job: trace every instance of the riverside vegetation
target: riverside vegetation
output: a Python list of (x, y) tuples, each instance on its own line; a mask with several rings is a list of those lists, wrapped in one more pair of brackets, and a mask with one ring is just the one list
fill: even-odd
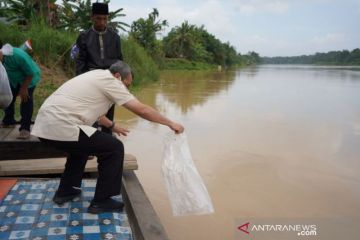
[[(159, 71), (165, 69), (208, 70), (215, 69), (219, 66), (228, 67), (256, 64), (261, 59), (255, 51), (244, 55), (236, 52), (235, 48), (228, 43), (223, 43), (213, 35), (207, 32), (204, 26), (200, 27), (190, 24), (186, 21), (180, 26), (175, 27), (160, 41), (156, 36), (168, 26), (168, 21), (159, 19), (159, 11), (155, 8), (144, 18), (139, 18), (130, 25), (118, 20), (125, 15), (121, 8), (109, 13), (109, 26), (119, 31), (122, 38), (122, 49), (125, 61), (132, 67), (135, 75), (134, 84), (135, 89), (140, 86), (157, 80), (159, 76)], [(14, 46), (19, 46), (29, 39), (32, 39), (33, 57), (42, 70), (42, 79), (34, 93), (34, 117), (42, 102), (65, 81), (74, 76), (75, 61), (70, 58), (70, 51), (80, 31), (87, 29), (91, 26), (90, 16), (92, 4), (90, 0), (64, 0), (60, 3), (54, 0), (28, 0), (24, 1), (16, 0), (0, 0), (0, 33), (1, 40)], [(16, 113), (19, 118), (19, 110), (17, 109)], [(4, 113), (0, 111), (1, 119)]]
[[(224, 43), (206, 30), (204, 26), (197, 26), (185, 21), (180, 25), (173, 28), (159, 40), (158, 38), (168, 25), (168, 21), (160, 19), (159, 11), (155, 8), (145, 17), (136, 20), (130, 24), (120, 21), (125, 15), (121, 8), (109, 13), (109, 25), (120, 33), (122, 40), (122, 49), (125, 61), (133, 68), (135, 78), (133, 84), (135, 89), (148, 83), (156, 81), (159, 77), (159, 72), (164, 69), (177, 70), (215, 70), (220, 66), (224, 69), (262, 63), (290, 63), (315, 64), (360, 65), (360, 49), (355, 49), (351, 52), (346, 50), (337, 52), (319, 53), (310, 56), (261, 58), (258, 53), (252, 51), (245, 54), (238, 53), (234, 47), (228, 42)], [(74, 76), (75, 62), (70, 57), (70, 51), (80, 31), (87, 29), (92, 26), (90, 14), (92, 4), (90, 0), (65, 0), (61, 1), (51, 0), (0, 0), (0, 38), (5, 43), (9, 43), (14, 46), (20, 46), (28, 39), (32, 39), (33, 57), (42, 70), (42, 79), (34, 93), (35, 116), (41, 103), (66, 80)], [(0, 119), (4, 113), (0, 111)], [(110, 0), (103, 0), (109, 4)], [(16, 113), (18, 118), (19, 113), (17, 109)]]
[[(42, 72), (42, 78), (34, 93), (34, 116), (36, 116), (38, 109), (44, 100), (53, 92), (65, 81), (69, 79), (75, 75), (75, 62), (70, 57), (70, 49), (76, 38), (77, 34), (50, 28), (42, 24), (32, 24), (29, 28), (25, 30), (21, 27), (16, 25), (10, 27), (0, 23), (1, 38), (4, 43), (10, 43), (14, 46), (19, 46), (28, 39), (32, 39), (32, 43), (34, 51), (33, 56), (34, 60), (39, 64)], [(145, 50), (135, 42), (123, 37), (122, 42), (123, 53), (126, 60), (132, 67), (135, 73), (134, 87), (136, 88), (142, 84), (157, 80), (159, 73), (158, 67)], [(16, 117), (19, 118), (19, 101), (17, 101)], [(3, 111), (0, 111), (0, 118), (3, 118)]]
[(261, 62), (267, 64), (306, 64), (329, 65), (339, 65), (356, 66), (360, 66), (360, 48), (356, 48), (351, 51), (346, 50), (340, 51), (332, 51), (325, 53), (318, 53), (311, 55), (306, 55), (287, 57), (265, 57), (261, 58)]

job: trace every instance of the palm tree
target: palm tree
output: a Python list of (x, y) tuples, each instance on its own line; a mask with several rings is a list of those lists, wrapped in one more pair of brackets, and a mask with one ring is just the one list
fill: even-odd
[[(92, 24), (91, 20), (91, 16), (92, 4), (90, 0), (83, 1), (79, 0), (63, 0), (63, 3), (61, 7), (60, 16), (60, 21), (59, 28), (63, 28), (68, 30), (77, 31), (84, 30), (90, 28)], [(125, 14), (121, 13), (123, 11), (123, 7), (114, 11), (109, 12), (108, 21), (109, 21), (108, 25), (116, 30), (120, 29), (126, 31), (125, 27), (129, 27), (129, 25), (123, 22), (119, 21), (115, 21), (115, 19), (126, 16)], [(111, 1), (109, 0), (103, 2), (108, 3)]]
[(186, 21), (182, 23), (180, 27), (176, 27), (175, 32), (176, 33), (174, 39), (172, 39), (171, 43), (176, 44), (179, 46), (180, 57), (184, 57), (185, 56), (189, 57), (191, 55), (192, 51), (197, 39), (196, 38), (196, 32), (195, 34), (196, 26), (194, 25), (189, 25), (188, 21)]
[(165, 26), (168, 26), (168, 22), (165, 20), (157, 20), (159, 13), (158, 11), (155, 7), (152, 12), (149, 14), (147, 19), (141, 18), (133, 22), (131, 26), (130, 36), (133, 38), (141, 45), (146, 49), (151, 52), (154, 48), (156, 44), (156, 34), (162, 30), (163, 30)]
[[(31, 0), (25, 0), (21, 1), (17, 0), (3, 0), (1, 6), (0, 16), (5, 18), (7, 22), (16, 22), (21, 25), (26, 25), (30, 24), (31, 21), (36, 20), (39, 15), (38, 14), (37, 1)], [(4, 4), (4, 8), (2, 7)]]
[(116, 18), (120, 17), (124, 17), (127, 15), (120, 12), (124, 11), (123, 10), (123, 8), (120, 8), (113, 12), (109, 12), (109, 16), (108, 17), (109, 23), (108, 25), (112, 27), (114, 29), (120, 29), (124, 31), (125, 32), (127, 31), (125, 27), (129, 28), (131, 26), (127, 24), (127, 23), (119, 21), (115, 21)]
[(78, 31), (86, 29), (90, 27), (91, 25), (91, 1), (89, 0), (84, 1), (68, 0), (63, 0), (63, 2), (60, 11), (59, 20), (60, 22), (58, 28), (61, 28), (72, 31)]
[(180, 25), (172, 29), (166, 38), (164, 38), (165, 48), (166, 54), (169, 56), (184, 58), (191, 59), (192, 56), (197, 43), (199, 40), (198, 28), (194, 25), (189, 24), (187, 20)]

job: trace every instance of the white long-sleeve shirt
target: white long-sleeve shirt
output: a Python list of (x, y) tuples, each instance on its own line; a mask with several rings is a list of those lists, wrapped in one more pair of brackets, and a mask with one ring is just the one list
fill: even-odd
[(89, 137), (97, 130), (92, 125), (102, 116), (106, 114), (108, 110), (113, 104), (122, 105), (135, 98), (122, 82), (114, 77), (109, 70), (92, 70), (67, 81), (50, 96), (45, 101), (39, 110), (31, 134), (35, 136), (51, 140), (66, 141), (78, 141), (80, 129)]

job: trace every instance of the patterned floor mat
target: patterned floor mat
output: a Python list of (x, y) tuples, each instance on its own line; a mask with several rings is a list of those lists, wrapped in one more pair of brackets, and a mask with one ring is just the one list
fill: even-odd
[[(53, 203), (52, 198), (57, 188), (59, 182), (54, 180), (49, 181), (19, 181), (0, 203), (0, 239), (14, 239), (53, 240), (68, 239), (73, 240), (92, 239), (96, 240), (103, 239), (118, 239), (122, 240), (133, 239), (126, 213), (114, 213), (92, 214), (87, 213), (87, 209), (94, 194), (96, 180), (84, 180), (82, 186), (82, 192), (81, 197), (77, 198), (73, 201), (60, 206)], [(121, 200), (121, 195), (116, 198)]]

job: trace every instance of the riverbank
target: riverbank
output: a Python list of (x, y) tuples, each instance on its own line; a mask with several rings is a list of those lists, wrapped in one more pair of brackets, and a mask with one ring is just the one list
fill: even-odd
[[(20, 46), (26, 41), (31, 39), (33, 51), (32, 56), (42, 70), (42, 75), (41, 80), (34, 93), (35, 104), (34, 115), (36, 117), (37, 112), (43, 101), (65, 81), (75, 76), (75, 60), (70, 57), (70, 51), (77, 38), (78, 32), (68, 30), (52, 28), (43, 22), (34, 21), (27, 26), (21, 25), (8, 25), (0, 23), (1, 40), (4, 44), (9, 43), (13, 46)], [(136, 90), (158, 80), (161, 70), (216, 70), (225, 67), (220, 67), (208, 58), (208, 62), (187, 60), (186, 58), (165, 58), (163, 54), (162, 59), (156, 62), (157, 58), (153, 58), (145, 48), (137, 43), (133, 38), (125, 36), (121, 36), (121, 44), (123, 55), (125, 60), (131, 67), (135, 77), (132, 85), (132, 90)], [(230, 57), (224, 58), (223, 64), (235, 66), (246, 65), (254, 63), (254, 56), (250, 55), (239, 55), (237, 57), (238, 61), (230, 61)], [(19, 119), (19, 105), (17, 102), (16, 109), (16, 118)], [(0, 111), (0, 119), (4, 115), (3, 111)]]
[[(75, 62), (70, 56), (70, 49), (75, 42), (78, 34), (74, 32), (64, 31), (51, 28), (44, 24), (38, 23), (34, 23), (27, 27), (11, 25), (5, 25), (0, 23), (1, 40), (4, 44), (9, 43), (13, 46), (21, 46), (26, 40), (31, 39), (33, 51), (32, 56), (35, 61), (39, 66), (42, 73), (41, 80), (37, 86), (34, 95), (34, 119), (43, 101), (63, 83), (67, 80), (75, 76)], [(156, 81), (159, 77), (159, 69), (157, 65), (144, 49), (135, 42), (122, 36), (122, 48), (124, 59), (131, 66), (135, 76), (133, 83), (134, 88)], [(16, 119), (19, 119), (19, 101), (17, 101), (16, 108)], [(4, 112), (0, 110), (0, 119), (3, 118)]]
[[(60, 66), (56, 66), (52, 68), (46, 66), (42, 64), (39, 64), (42, 73), (42, 77), (34, 92), (34, 107), (33, 120), (34, 120), (40, 107), (46, 98), (51, 95), (54, 91), (66, 81), (71, 78), (71, 73), (65, 70)], [(156, 76), (162, 72), (182, 69), (187, 70), (197, 70), (193, 72), (211, 71), (218, 67), (213, 65), (208, 65), (200, 63), (195, 63), (187, 62), (181, 66), (177, 65), (177, 68), (169, 68), (169, 70), (163, 70), (155, 72), (154, 75)], [(136, 82), (138, 83), (131, 87), (131, 91), (136, 93), (135, 94), (143, 88), (152, 83), (159, 80), (159, 77), (153, 79), (153, 77), (142, 79), (138, 79), (141, 77), (135, 75)], [(15, 117), (18, 121), (20, 118), (20, 99), (17, 99), (15, 107)], [(0, 121), (4, 115), (4, 111), (0, 111)], [(135, 67), (137, 62), (134, 62)], [(129, 52), (129, 49), (125, 50)]]
[(164, 70), (207, 70), (216, 69), (217, 67), (217, 65), (205, 63), (201, 62), (191, 61), (181, 58), (166, 58), (164, 62), (164, 67), (163, 65)]
[(265, 64), (303, 64), (320, 65), (343, 66), (360, 66), (360, 48), (356, 48), (352, 50), (332, 51), (325, 53), (318, 53), (311, 55), (306, 55), (286, 57), (262, 57), (261, 62)]
[[(78, 34), (77, 32), (65, 31), (51, 28), (45, 24), (37, 23), (32, 24), (27, 27), (12, 25), (5, 25), (0, 23), (1, 40), (4, 44), (9, 43), (13, 46), (21, 46), (26, 40), (31, 39), (33, 51), (33, 58), (42, 67), (57, 71), (59, 68), (65, 75), (67, 79), (75, 75), (75, 61), (70, 56), (70, 51), (77, 38)], [(124, 58), (128, 64), (132, 66), (132, 69), (136, 77), (133, 83), (135, 85), (141, 85), (145, 82), (149, 82), (156, 81), (159, 76), (159, 68), (145, 49), (140, 46), (134, 41), (124, 36), (121, 37), (122, 50)], [(43, 75), (41, 80), (47, 80), (47, 76)]]

